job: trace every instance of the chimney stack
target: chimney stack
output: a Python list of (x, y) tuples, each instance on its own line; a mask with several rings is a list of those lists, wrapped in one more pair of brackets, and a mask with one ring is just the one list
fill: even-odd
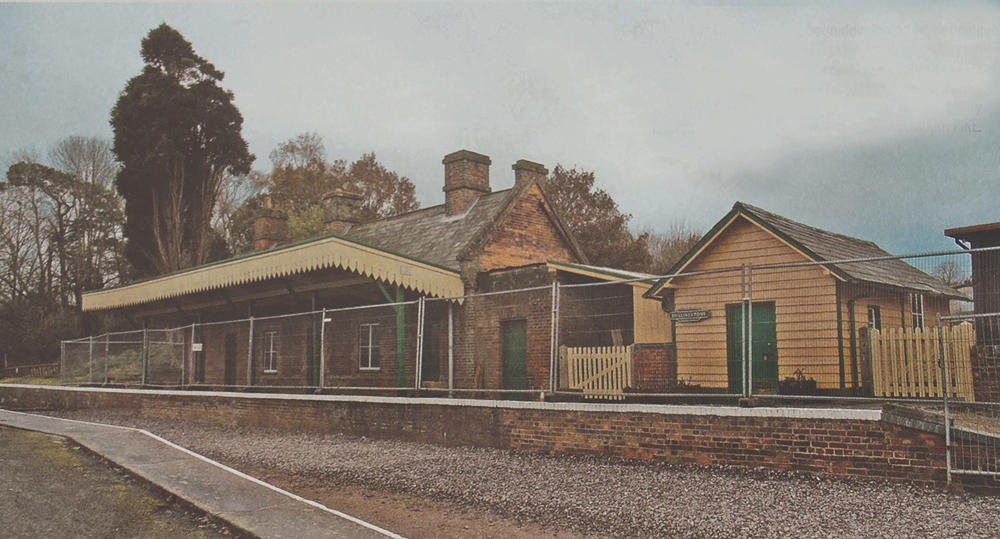
[(527, 182), (534, 181), (538, 182), (544, 180), (547, 176), (549, 171), (541, 164), (522, 159), (516, 162), (512, 167), (515, 173), (515, 185), (519, 186)]
[(324, 216), (324, 228), (329, 233), (345, 235), (351, 227), (360, 222), (363, 195), (340, 188), (323, 196)]
[(490, 157), (466, 150), (461, 150), (445, 156), (442, 162), (445, 166), (445, 185), (443, 189), (446, 195), (446, 215), (451, 216), (463, 213), (468, 210), (479, 196), (491, 192), (489, 177)]
[(254, 251), (262, 251), (279, 245), (287, 241), (287, 223), (288, 219), (285, 213), (272, 207), (270, 195), (264, 195), (264, 208), (254, 220)]

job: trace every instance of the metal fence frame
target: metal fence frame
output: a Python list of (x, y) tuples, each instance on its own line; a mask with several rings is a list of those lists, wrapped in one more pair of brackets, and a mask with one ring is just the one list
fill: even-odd
[[(756, 394), (750, 379), (753, 372), (753, 340), (749, 335), (754, 323), (755, 280), (762, 272), (794, 268), (815, 267), (889, 260), (904, 260), (959, 255), (1000, 249), (983, 249), (933, 252), (906, 255), (777, 264), (749, 264), (706, 271), (681, 273), (652, 278), (647, 277), (580, 284), (562, 284), (556, 281), (550, 285), (445, 298), (421, 298), (411, 301), (335, 309), (325, 309), (273, 316), (191, 324), (163, 330), (189, 333), (178, 387), (198, 387), (192, 381), (194, 343), (199, 329), (221, 324), (247, 324), (249, 328), (248, 365), (253, 363), (253, 324), (269, 320), (305, 316), (321, 316), (319, 343), (319, 374), (317, 386), (285, 386), (255, 385), (249, 378), (254, 370), (249, 368), (247, 384), (238, 387), (251, 386), (276, 390), (313, 388), (320, 390), (371, 390), (455, 395), (460, 394), (541, 394), (570, 395), (578, 392), (560, 389), (559, 348), (563, 321), (562, 314), (568, 292), (577, 289), (641, 282), (648, 283), (661, 278), (679, 278), (740, 273), (739, 301), (741, 314), (743, 345), (740, 351), (742, 370), (741, 390), (737, 392), (723, 391), (712, 396), (753, 398)], [(455, 330), (454, 310), (456, 303), (499, 295), (535, 292), (549, 289), (551, 296), (550, 339), (547, 387), (528, 389), (479, 388), (457, 387), (455, 370)], [(400, 308), (412, 305), (417, 305), (415, 354), (407, 360), (413, 362), (414, 382), (404, 387), (332, 386), (327, 385), (327, 327), (332, 313), (381, 308)], [(444, 301), (448, 306), (448, 349), (447, 388), (428, 389), (421, 385), (424, 368), (424, 345), (427, 304)], [(113, 339), (118, 336), (138, 334), (134, 332), (117, 332), (62, 342), (61, 381), (65, 384), (73, 383), (68, 379), (67, 348), (85, 343), (89, 348), (87, 384), (109, 384), (108, 361), (109, 346), (120, 342)], [(149, 356), (149, 329), (142, 329), (140, 379), (138, 385), (155, 387), (167, 385), (148, 380)], [(670, 392), (631, 392), (633, 397), (704, 397), (704, 393)], [(897, 398), (853, 396), (854, 400), (884, 402)], [(800, 400), (806, 397), (767, 394), (767, 398)], [(811, 395), (808, 399), (823, 400), (846, 398), (842, 396)], [(104, 348), (104, 364), (96, 363), (102, 344)], [(103, 366), (103, 378), (99, 370)]]

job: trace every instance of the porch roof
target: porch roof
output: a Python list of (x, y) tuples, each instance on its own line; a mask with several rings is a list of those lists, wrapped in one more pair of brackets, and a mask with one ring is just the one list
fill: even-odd
[(337, 235), (330, 235), (314, 239), (283, 245), (276, 248), (180, 271), (131, 284), (84, 293), (81, 306), (83, 311), (95, 311), (129, 307), (201, 292), (330, 268), (337, 268), (435, 297), (461, 297), (464, 293), (464, 286), (459, 273), (454, 270)]
[(647, 288), (657, 281), (658, 276), (651, 274), (618, 269), (559, 261), (553, 260), (549, 260), (546, 265), (552, 270), (562, 271), (606, 281), (629, 281), (629, 284), (642, 286)]

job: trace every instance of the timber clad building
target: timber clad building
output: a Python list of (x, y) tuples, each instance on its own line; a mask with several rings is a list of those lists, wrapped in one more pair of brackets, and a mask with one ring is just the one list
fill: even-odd
[[(546, 264), (551, 258), (574, 263), (586, 263), (580, 248), (551, 205), (540, 182), (548, 172), (542, 165), (522, 160), (513, 165), (515, 184), (511, 189), (493, 192), (490, 183), (490, 158), (464, 149), (444, 157), (445, 204), (367, 223), (358, 223), (361, 196), (341, 191), (325, 196), (327, 236), (284, 244), (286, 222), (276, 213), (265, 213), (255, 224), (257, 252), (120, 287), (87, 293), (82, 302), (84, 311), (116, 310), (149, 327), (178, 327), (197, 322), (193, 351), (184, 357), (193, 382), (210, 385), (319, 386), (321, 373), (325, 387), (414, 387), (418, 324), (424, 326), (422, 382), (433, 387), (453, 374), (456, 387), (479, 388), (545, 389), (549, 385), (551, 293), (545, 288), (519, 295), (464, 298), (471, 294), (551, 285), (555, 277)], [(418, 299), (426, 299), (423, 324), (419, 320)], [(456, 356), (453, 373), (447, 373), (449, 350)], [(252, 325), (222, 322), (254, 317)], [(297, 317), (274, 317), (283, 314), (313, 312)]]
[[(779, 381), (798, 376), (814, 379), (821, 390), (859, 390), (871, 385), (871, 366), (863, 364), (859, 356), (862, 329), (921, 328), (937, 325), (937, 317), (949, 313), (949, 299), (968, 299), (937, 279), (892, 256), (872, 242), (821, 230), (743, 203), (738, 202), (668, 274), (686, 274), (660, 280), (647, 295), (663, 299), (670, 311), (707, 311), (711, 317), (694, 323), (678, 323), (675, 327), (677, 374), (679, 380), (692, 380), (704, 386), (722, 388), (739, 394), (743, 367), (740, 360), (744, 337), (741, 330), (744, 316), (748, 318), (754, 387), (765, 390), (775, 387)], [(750, 313), (741, 308), (742, 298), (753, 297)], [(742, 265), (754, 265), (750, 271), (739, 271)], [(824, 263), (857, 259), (853, 262)]]

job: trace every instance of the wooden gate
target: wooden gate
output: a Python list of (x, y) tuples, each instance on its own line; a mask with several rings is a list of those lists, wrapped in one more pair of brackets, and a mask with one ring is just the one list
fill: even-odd
[(624, 399), (624, 389), (632, 386), (632, 346), (613, 346), (611, 347), (591, 347), (573, 348), (561, 347), (562, 355), (565, 359), (568, 388), (582, 390), (584, 398), (593, 399), (619, 400)]
[(939, 362), (943, 343), (944, 359), (949, 387), (948, 396), (964, 399), (968, 402), (974, 401), (971, 362), (971, 348), (975, 343), (972, 326), (968, 323), (953, 327), (931, 328), (924, 329), (898, 328), (871, 331), (872, 378), (875, 397), (908, 397), (939, 398), (943, 396), (942, 370)]

